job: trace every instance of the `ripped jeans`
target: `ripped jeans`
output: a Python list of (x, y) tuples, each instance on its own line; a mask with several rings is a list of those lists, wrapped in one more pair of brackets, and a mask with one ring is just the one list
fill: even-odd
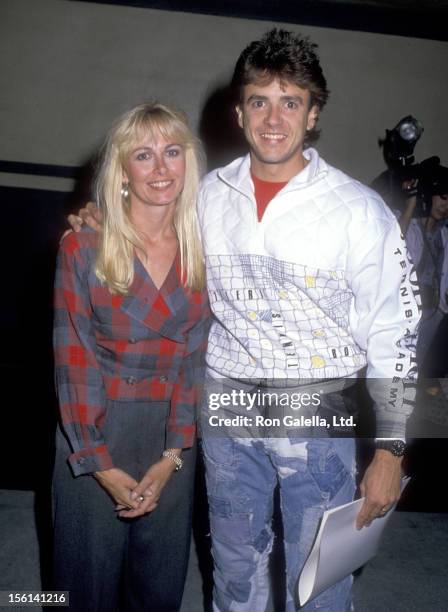
[[(220, 437), (203, 428), (203, 444), (214, 563), (214, 612), (265, 612), (269, 597), (268, 562), (273, 543), (272, 522), (274, 488), (279, 482), (287, 577), (286, 612), (296, 612), (298, 605), (296, 592), (299, 574), (313, 543), (321, 516), (325, 510), (352, 501), (355, 489), (355, 441), (351, 438), (237, 438), (230, 436)], [(352, 609), (350, 590), (353, 578), (349, 577), (330, 588), (300, 609), (304, 612), (347, 612)]]

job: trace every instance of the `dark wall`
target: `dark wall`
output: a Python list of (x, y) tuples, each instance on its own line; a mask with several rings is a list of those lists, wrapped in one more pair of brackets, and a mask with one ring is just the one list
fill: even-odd
[(52, 318), (52, 294), (55, 258), (70, 198), (69, 194), (50, 191), (0, 187), (3, 232), (1, 246), (3, 298), (0, 302), (0, 326), (2, 342), (2, 355), (0, 363), (1, 387), (3, 391), (2, 442), (0, 446), (0, 488), (34, 488), (41, 481), (47, 477), (51, 462), (56, 403), (53, 385), (53, 366), (51, 340)]

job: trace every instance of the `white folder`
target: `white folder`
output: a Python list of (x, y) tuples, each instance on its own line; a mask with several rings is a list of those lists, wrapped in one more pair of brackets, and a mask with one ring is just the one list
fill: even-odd
[[(314, 544), (301, 572), (298, 582), (298, 591), (299, 601), (301, 606), (350, 574), (363, 565), (376, 554), (381, 536), (390, 518), (395, 507), (391, 508), (385, 516), (374, 519), (368, 527), (357, 530), (355, 525), (357, 516), (364, 500), (363, 498), (324, 512)], [(410, 479), (407, 477), (402, 479), (402, 492)]]

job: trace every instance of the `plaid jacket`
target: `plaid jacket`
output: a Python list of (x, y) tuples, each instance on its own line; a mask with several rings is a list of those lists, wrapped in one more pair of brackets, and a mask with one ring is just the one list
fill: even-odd
[(69, 235), (62, 243), (58, 256), (55, 286), (54, 342), (56, 378), (62, 424), (73, 452), (68, 460), (75, 475), (112, 468), (113, 463), (101, 430), (106, 414), (106, 400), (125, 401), (171, 401), (165, 446), (176, 448), (191, 447), (195, 435), (196, 405), (208, 333), (210, 312), (206, 292), (187, 292), (180, 283), (180, 261), (178, 256), (161, 289), (157, 290), (139, 259), (134, 260), (134, 279), (128, 296), (113, 296), (96, 276), (94, 270), (98, 237), (95, 232), (86, 229), (79, 233)]

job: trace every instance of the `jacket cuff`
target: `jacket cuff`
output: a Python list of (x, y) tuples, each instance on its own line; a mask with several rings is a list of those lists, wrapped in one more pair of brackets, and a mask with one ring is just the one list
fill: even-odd
[(184, 449), (192, 447), (195, 439), (196, 433), (196, 425), (192, 424), (181, 428), (171, 429), (168, 430), (166, 436), (166, 448), (180, 448)]
[(71, 469), (75, 477), (93, 472), (107, 470), (114, 467), (113, 461), (106, 445), (102, 445), (97, 447), (89, 449), (84, 449), (69, 456), (68, 461)]
[(377, 422), (376, 433), (375, 439), (399, 439), (405, 441), (406, 439), (406, 421), (402, 422), (403, 423), (397, 422), (389, 426), (386, 424)]

